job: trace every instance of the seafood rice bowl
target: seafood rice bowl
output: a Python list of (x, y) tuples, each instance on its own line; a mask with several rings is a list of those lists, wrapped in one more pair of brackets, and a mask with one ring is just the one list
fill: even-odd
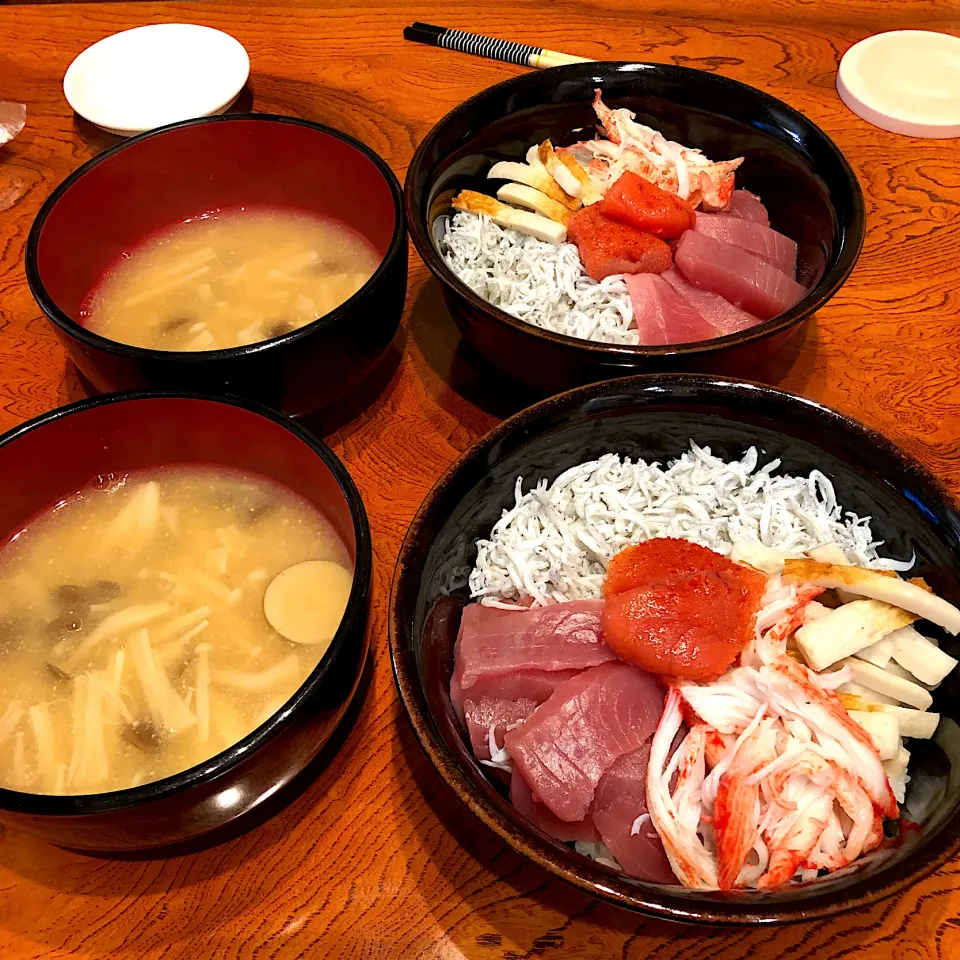
[(455, 213), (438, 243), (446, 264), (474, 293), (518, 319), (551, 332), (600, 343), (655, 346), (695, 343), (742, 332), (786, 312), (806, 296), (812, 276), (798, 276), (798, 244), (771, 226), (767, 208), (759, 197), (735, 186), (744, 157), (713, 161), (700, 150), (669, 140), (625, 107), (609, 108), (597, 88), (592, 104), (600, 127), (596, 137), (557, 147), (549, 140), (531, 144), (524, 162), (500, 160), (486, 170), (489, 193), (466, 188), (451, 200)]
[(540, 830), (610, 868), (651, 884), (750, 893), (811, 885), (888, 860), (925, 821), (938, 793), (919, 780), (911, 785), (911, 754), (926, 741), (960, 733), (953, 721), (932, 711), (934, 691), (957, 665), (937, 639), (960, 632), (960, 611), (914, 574), (915, 556), (891, 556), (871, 530), (871, 518), (848, 511), (825, 472), (791, 475), (758, 447), (745, 447), (738, 459), (724, 459), (691, 440), (683, 455), (662, 464), (609, 453), (566, 469), (551, 482), (517, 476), (514, 503), (478, 543), (453, 656), (450, 700), (473, 754), (519, 812)]

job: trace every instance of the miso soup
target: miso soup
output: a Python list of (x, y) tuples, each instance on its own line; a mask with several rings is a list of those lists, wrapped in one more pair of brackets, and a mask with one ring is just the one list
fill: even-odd
[(380, 257), (364, 237), (342, 223), (291, 212), (271, 210), (244, 210), (188, 221), (154, 237), (122, 259), (86, 301), (80, 317), (87, 328), (109, 339), (147, 348), (174, 351), (206, 351), (239, 346), (270, 339), (299, 328), (330, 312), (358, 291), (377, 269)]
[(354, 574), (348, 551), (324, 516), (311, 504), (285, 488), (262, 478), (221, 468), (182, 466), (140, 472), (88, 488), (31, 522), (0, 551), (0, 786), (36, 793), (59, 794), (97, 793), (138, 785), (182, 771), (231, 746), (271, 716), (293, 695), (322, 658), (343, 616)]

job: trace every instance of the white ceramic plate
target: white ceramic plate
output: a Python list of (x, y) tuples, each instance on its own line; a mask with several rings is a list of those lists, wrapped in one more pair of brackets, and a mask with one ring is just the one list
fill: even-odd
[(948, 138), (960, 136), (960, 38), (937, 32), (914, 30), (899, 30), (874, 35), (852, 46), (841, 59), (836, 87), (842, 100), (858, 116), (885, 130), (916, 137)]
[(249, 58), (243, 46), (230, 35), (205, 26), (178, 23), (143, 26), (112, 35), (87, 48), (75, 59), (66, 72), (63, 85), (66, 99), (75, 112), (108, 132), (128, 136), (178, 121), (221, 113), (235, 101), (249, 75)]

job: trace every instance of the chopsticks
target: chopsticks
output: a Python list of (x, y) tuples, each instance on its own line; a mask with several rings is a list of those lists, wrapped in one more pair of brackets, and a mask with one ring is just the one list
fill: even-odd
[(590, 62), (588, 58), (584, 58), (516, 42), (497, 39), (454, 29), (416, 22), (411, 26), (405, 27), (403, 33), (405, 39), (412, 41), (524, 66), (543, 68), (582, 62)]

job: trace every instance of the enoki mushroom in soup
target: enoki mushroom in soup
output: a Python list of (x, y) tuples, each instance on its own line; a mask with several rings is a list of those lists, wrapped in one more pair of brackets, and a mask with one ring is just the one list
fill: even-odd
[(289, 211), (242, 210), (192, 220), (156, 235), (121, 259), (83, 305), (82, 320), (89, 329), (113, 340), (152, 349), (174, 351), (207, 351), (241, 346), (287, 334), (330, 312), (356, 293), (375, 271), (380, 258), (365, 239), (345, 224)]
[(314, 505), (272, 481), (224, 468), (179, 466), (134, 473), (109, 484), (85, 489), (29, 523), (0, 552), (0, 786), (35, 793), (60, 794), (96, 793), (138, 785), (182, 771), (230, 747), (274, 714), (299, 688), (324, 655), (343, 617), (353, 579), (353, 561), (328, 520)]

